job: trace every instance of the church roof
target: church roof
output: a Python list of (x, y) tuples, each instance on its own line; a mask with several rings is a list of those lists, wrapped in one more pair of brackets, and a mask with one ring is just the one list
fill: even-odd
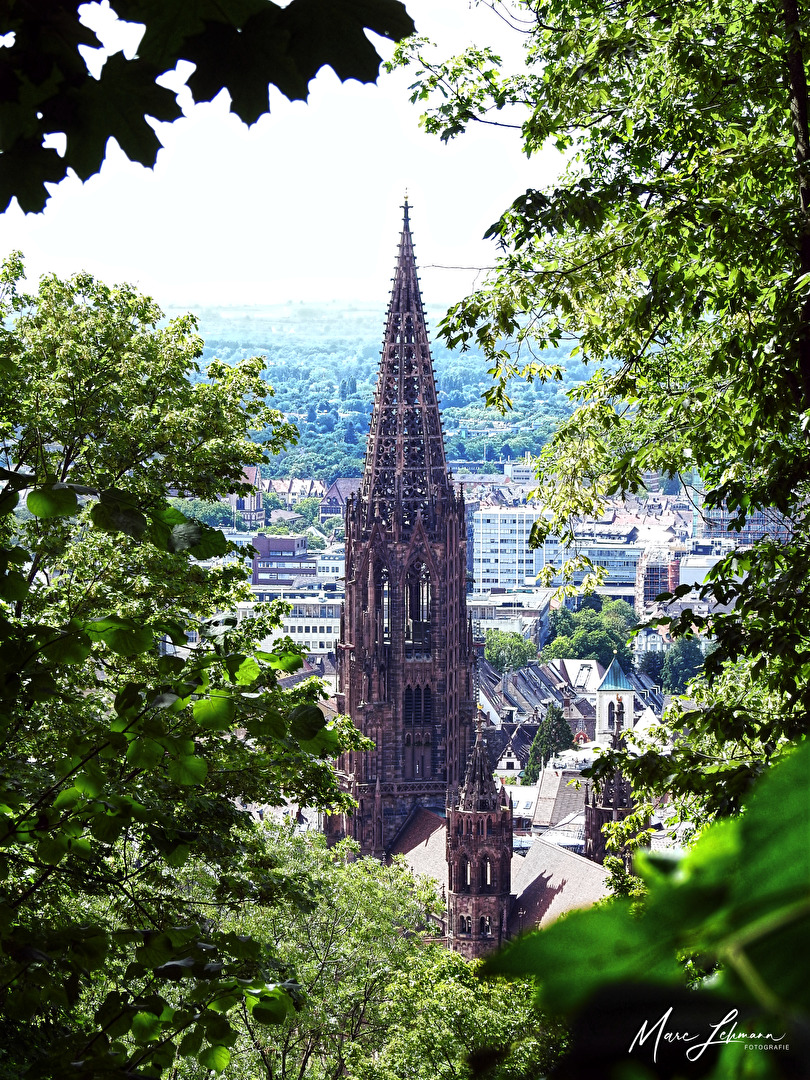
[(597, 689), (600, 691), (631, 691), (634, 689), (620, 665), (617, 658), (615, 656)]
[(414, 873), (437, 881), (440, 886), (448, 886), (448, 875), (446, 855), (446, 820), (431, 810), (416, 807), (394, 841), (390, 854), (403, 856)]
[(525, 856), (514, 855), (512, 859), (512, 890), (516, 895), (509, 918), (509, 930), (512, 935), (540, 926), (545, 926), (570, 910), (588, 907), (609, 894), (607, 884), (608, 872), (599, 864), (538, 837)]
[(369, 434), (360, 495), (368, 524), (378, 515), (389, 526), (396, 517), (405, 530), (412, 526), (421, 511), (424, 517), (433, 506), (453, 498), (446, 461), (438, 400), (430, 351), (426, 319), (419, 285), (409, 218), (409, 207), (406, 198), (401, 234)]

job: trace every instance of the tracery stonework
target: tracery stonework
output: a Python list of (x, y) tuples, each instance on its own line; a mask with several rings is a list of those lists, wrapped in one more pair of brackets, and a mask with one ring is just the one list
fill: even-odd
[(448, 789), (459, 788), (472, 742), (473, 689), (471, 628), (466, 613), (466, 536), (463, 497), (453, 489), (447, 469), (438, 401), (406, 203), (361, 487), (346, 509), (346, 589), (338, 663), (338, 705), (375, 744), (373, 751), (344, 754), (337, 765), (343, 783), (359, 802), (354, 815), (329, 819), (328, 830), (332, 840), (348, 833), (360, 843), (362, 852), (383, 858), (413, 809), (420, 806), (444, 815)]

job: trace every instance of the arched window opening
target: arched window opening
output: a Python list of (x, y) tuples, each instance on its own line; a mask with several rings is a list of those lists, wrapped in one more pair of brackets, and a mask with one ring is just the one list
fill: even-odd
[(403, 723), (413, 723), (414, 717), (414, 695), (411, 687), (406, 687), (404, 692), (403, 711)]
[(413, 656), (430, 653), (430, 618), (431, 590), (429, 570), (424, 563), (418, 562), (411, 567), (406, 575), (405, 588), (405, 639), (406, 655)]
[(617, 716), (617, 722), (619, 727), (623, 727), (624, 723), (625, 715), (625, 711), (623, 699), (619, 699), (618, 703)]
[(487, 889), (491, 888), (492, 882), (492, 868), (489, 858), (485, 857), (480, 866), (480, 887), (483, 889)]
[(431, 746), (431, 736), (430, 732), (425, 732), (423, 736), (423, 741), (425, 746)]
[(479, 921), (480, 931), (480, 935), (483, 937), (490, 937), (492, 932), (491, 923), (491, 916), (481, 916)]
[(432, 721), (432, 692), (430, 687), (425, 687), (423, 694), (423, 717), (425, 722), (428, 723)]
[(380, 565), (375, 576), (375, 594), (378, 632), (383, 643), (391, 643), (391, 605), (389, 572), (386, 566)]
[(405, 745), (406, 747), (410, 747), (412, 742), (410, 733), (405, 734)]
[(471, 935), (472, 931), (472, 916), (467, 915), (466, 920), (466, 933)]
[(471, 866), (469, 860), (465, 859), (460, 864), (461, 878), (461, 891), (469, 891), (471, 882)]
[(614, 728), (615, 720), (615, 706), (612, 701), (608, 703), (608, 728), (612, 730)]
[(422, 688), (417, 686), (414, 692), (414, 722), (421, 722), (422, 718)]

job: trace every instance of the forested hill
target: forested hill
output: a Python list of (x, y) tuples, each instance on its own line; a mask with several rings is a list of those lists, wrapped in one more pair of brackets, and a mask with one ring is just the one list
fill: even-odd
[[(290, 303), (282, 305), (206, 308), (197, 312), (205, 342), (204, 363), (215, 357), (231, 363), (258, 354), (267, 357), (266, 374), (276, 393), (275, 404), (295, 422), (300, 432), (300, 444), (275, 458), (265, 469), (266, 476), (310, 476), (330, 482), (337, 476), (360, 475), (385, 322), (385, 309), (378, 305), (332, 301), (327, 303)], [(483, 407), (481, 396), (491, 383), (481, 354), (450, 352), (436, 336), (435, 327), (445, 313), (442, 306), (427, 306), (449, 458), (471, 461), (495, 460), (539, 451), (560, 418), (571, 411), (565, 392), (584, 377), (584, 366), (565, 349), (545, 355), (547, 360), (563, 364), (568, 374), (564, 382), (530, 385), (516, 379), (511, 391), (515, 409), (505, 417)], [(178, 309), (167, 309), (168, 317), (186, 312)]]

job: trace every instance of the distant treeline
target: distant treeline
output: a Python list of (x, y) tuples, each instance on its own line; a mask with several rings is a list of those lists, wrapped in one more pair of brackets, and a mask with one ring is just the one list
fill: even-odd
[[(215, 357), (231, 363), (256, 354), (267, 357), (266, 377), (275, 392), (275, 405), (294, 421), (300, 433), (299, 444), (276, 456), (263, 472), (269, 477), (310, 476), (330, 483), (338, 476), (361, 475), (385, 321), (384, 309), (375, 305), (327, 303), (289, 304), (256, 308), (204, 309), (199, 313), (201, 334), (205, 341), (203, 365)], [(583, 380), (586, 371), (580, 360), (561, 347), (543, 358), (564, 366), (565, 380), (544, 384), (515, 380), (509, 392), (515, 408), (504, 417), (483, 407), (482, 396), (491, 385), (485, 360), (478, 352), (450, 352), (435, 335), (435, 327), (445, 313), (442, 307), (428, 307), (428, 318), (432, 328), (432, 349), (449, 459), (487, 461), (538, 453), (560, 420), (572, 411), (566, 392)]]

